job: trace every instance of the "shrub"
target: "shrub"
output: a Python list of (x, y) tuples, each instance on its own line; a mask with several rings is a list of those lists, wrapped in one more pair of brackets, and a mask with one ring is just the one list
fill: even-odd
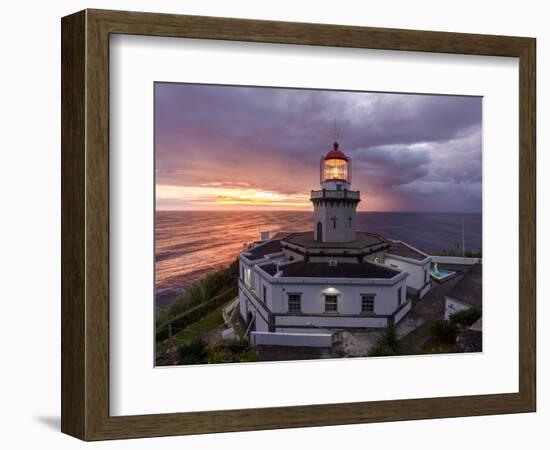
[(236, 285), (238, 276), (238, 260), (236, 260), (227, 267), (222, 268), (208, 275), (203, 279), (195, 283), (175, 298), (171, 305), (166, 308), (157, 311), (156, 316), (156, 325), (159, 326), (173, 318), (180, 315), (198, 305), (207, 301), (223, 292), (228, 288)]
[(255, 350), (251, 348), (247, 341), (222, 341), (215, 346), (211, 351), (208, 360), (209, 363), (226, 363), (258, 361), (259, 358)]
[(460, 325), (464, 327), (469, 327), (475, 323), (482, 315), (481, 309), (478, 307), (473, 307), (468, 309), (459, 311), (453, 314), (449, 318), (450, 322)]
[(368, 353), (369, 356), (389, 356), (401, 354), (402, 345), (397, 333), (396, 327), (392, 324), (387, 326), (378, 336), (375, 344)]
[(399, 354), (401, 347), (401, 343), (397, 333), (396, 327), (392, 324), (387, 326), (381, 333), (378, 337), (376, 343), (377, 345), (386, 347), (396, 354)]
[(203, 364), (208, 362), (208, 355), (207, 346), (205, 342), (199, 338), (194, 340), (187, 344), (183, 345), (179, 348), (179, 363), (184, 365), (197, 364)]
[(399, 355), (391, 348), (383, 345), (379, 345), (377, 344), (371, 348), (368, 353), (368, 356), (374, 357), (383, 356), (392, 356)]
[(452, 344), (456, 342), (456, 338), (458, 334), (458, 330), (455, 323), (449, 321), (443, 320), (438, 320), (433, 322), (430, 328), (431, 333), (432, 337), (437, 343), (442, 344)]

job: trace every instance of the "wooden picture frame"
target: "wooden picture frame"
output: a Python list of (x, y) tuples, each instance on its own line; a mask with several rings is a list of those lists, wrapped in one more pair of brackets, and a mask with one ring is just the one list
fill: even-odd
[[(524, 412), (536, 411), (536, 332), (535, 328), (536, 272), (536, 205), (535, 200), (536, 172), (535, 77), (536, 41), (532, 38), (344, 26), (99, 10), (87, 10), (62, 18), (62, 364), (62, 432), (86, 440), (129, 438), (330, 425)], [(519, 208), (519, 391), (515, 393), (282, 407), (254, 409), (131, 416), (109, 416), (109, 36), (116, 33), (141, 35), (376, 49), (514, 57), (519, 58), (520, 175)]]

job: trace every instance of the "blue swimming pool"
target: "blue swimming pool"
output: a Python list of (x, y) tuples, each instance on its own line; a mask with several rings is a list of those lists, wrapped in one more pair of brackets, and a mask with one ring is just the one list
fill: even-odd
[(443, 269), (439, 269), (437, 263), (430, 267), (430, 276), (434, 279), (439, 282), (443, 282), (444, 281), (456, 273), (456, 272)]

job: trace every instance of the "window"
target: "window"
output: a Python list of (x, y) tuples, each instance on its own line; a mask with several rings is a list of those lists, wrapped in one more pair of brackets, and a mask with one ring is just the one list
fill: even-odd
[(265, 284), (263, 287), (262, 294), (263, 294), (262, 298), (264, 303), (267, 303), (267, 290)]
[(296, 293), (292, 294), (288, 294), (288, 312), (293, 313), (297, 313), (301, 312), (301, 294), (297, 294)]
[(401, 286), (398, 290), (397, 294), (398, 304), (399, 305), (403, 304), (402, 303), (402, 288)]
[(427, 283), (428, 281), (428, 273), (427, 269), (424, 269), (424, 282)]
[(244, 267), (241, 267), (241, 280), (245, 281), (244, 280)]
[(317, 239), (318, 241), (322, 241), (323, 239), (323, 227), (321, 222), (318, 222), (317, 225)]
[(329, 313), (333, 313), (338, 311), (337, 306), (337, 296), (335, 295), (325, 295), (325, 312)]
[(370, 294), (366, 294), (361, 296), (361, 312), (366, 313), (370, 313), (374, 312), (375, 296), (376, 295)]

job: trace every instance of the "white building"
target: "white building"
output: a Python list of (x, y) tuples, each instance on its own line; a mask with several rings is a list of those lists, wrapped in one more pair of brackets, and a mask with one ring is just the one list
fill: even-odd
[(398, 323), (412, 306), (406, 295), (421, 297), (430, 289), (429, 269), (431, 257), (403, 242), (388, 240), (377, 234), (356, 230), (356, 207), (361, 200), (359, 191), (351, 191), (351, 160), (335, 145), (321, 160), (321, 190), (310, 192), (314, 208), (313, 231), (290, 233), (278, 233), (272, 238), (245, 249), (240, 255), (239, 306), (241, 315), (251, 332), (251, 343), (256, 344), (330, 346), (332, 333), (339, 330), (366, 330)]

